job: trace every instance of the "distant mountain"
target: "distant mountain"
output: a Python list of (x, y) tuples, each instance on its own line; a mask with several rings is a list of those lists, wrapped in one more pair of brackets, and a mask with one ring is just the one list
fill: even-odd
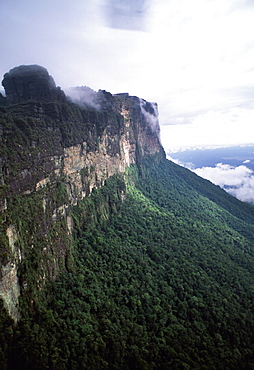
[[(0, 291), (0, 365), (2, 369), (223, 369), (250, 369), (254, 367), (254, 207), (231, 196), (225, 191), (187, 169), (167, 160), (159, 139), (157, 105), (127, 94), (113, 95), (104, 91), (96, 93), (86, 88), (75, 89), (75, 93), (86, 93), (73, 103), (53, 82), (44, 69), (23, 66), (6, 77), (11, 79), (0, 109), (1, 138), (0, 159), (1, 198)], [(35, 86), (42, 92), (37, 94)]]

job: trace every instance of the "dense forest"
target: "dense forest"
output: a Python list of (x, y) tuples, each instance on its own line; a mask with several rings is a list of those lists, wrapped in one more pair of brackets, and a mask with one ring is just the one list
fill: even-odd
[[(159, 163), (148, 157), (137, 165), (131, 165), (124, 174), (117, 174), (109, 178), (103, 187), (93, 190), (92, 194), (72, 206), (74, 246), (65, 271), (54, 280), (46, 282), (41, 290), (33, 288), (32, 272), (38, 262), (32, 251), (27, 257), (24, 269), (31, 272), (29, 287), (30, 291), (23, 291), (20, 300), (21, 318), (16, 326), (1, 306), (0, 335), (1, 339), (0, 364), (9, 369), (167, 369), (254, 369), (254, 208), (235, 199), (219, 188), (189, 171), (165, 159)], [(28, 197), (22, 196), (22, 205), (26, 210), (22, 216), (22, 222), (30, 223)], [(23, 271), (19, 270), (21, 282)]]

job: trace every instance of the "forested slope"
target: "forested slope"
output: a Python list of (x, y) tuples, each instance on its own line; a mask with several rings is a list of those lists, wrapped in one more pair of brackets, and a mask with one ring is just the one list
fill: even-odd
[(254, 369), (254, 312), (253, 308), (254, 286), (254, 212), (252, 207), (233, 198), (219, 188), (165, 159), (158, 164), (152, 158), (144, 160), (139, 166), (133, 165), (123, 174), (115, 175), (106, 181), (105, 185), (72, 207), (72, 215), (74, 222), (74, 264), (54, 281), (47, 282), (43, 290), (37, 292), (37, 301), (30, 305), (23, 294), (20, 302), (22, 317), (16, 327), (3, 315), (1, 334), (2, 352), (2, 364), (8, 359), (8, 368), (13, 369), (214, 369)]

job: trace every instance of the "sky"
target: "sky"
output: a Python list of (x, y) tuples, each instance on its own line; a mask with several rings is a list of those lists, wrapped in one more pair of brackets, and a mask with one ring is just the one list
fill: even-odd
[(254, 0), (70, 0), (0, 0), (0, 22), (1, 26), (0, 41), (1, 56), (0, 61), (0, 75), (2, 76), (12, 68), (22, 64), (37, 64), (47, 68), (58, 86), (63, 89), (73, 86), (88, 86), (95, 90), (102, 89), (113, 93), (126, 92), (152, 102), (158, 102), (162, 144), (167, 152), (189, 147), (208, 147), (254, 143)]

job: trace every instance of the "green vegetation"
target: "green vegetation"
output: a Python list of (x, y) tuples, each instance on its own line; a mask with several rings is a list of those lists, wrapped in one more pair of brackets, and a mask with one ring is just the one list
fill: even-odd
[[(4, 316), (1, 328), (6, 329), (6, 340), (2, 350), (0, 360), (3, 364), (7, 355), (9, 369), (187, 369), (254, 369), (254, 250), (253, 246), (254, 230), (254, 208), (235, 199), (222, 190), (185, 169), (165, 160), (157, 165), (152, 158), (143, 161), (139, 167), (131, 166), (125, 175), (116, 175), (107, 180), (106, 184), (78, 203), (72, 210), (74, 225), (73, 258), (75, 262), (53, 281), (45, 283), (43, 289), (33, 288), (32, 301), (24, 291), (20, 301), (22, 318), (16, 327)], [(59, 183), (58, 192), (64, 197), (64, 191)]]

